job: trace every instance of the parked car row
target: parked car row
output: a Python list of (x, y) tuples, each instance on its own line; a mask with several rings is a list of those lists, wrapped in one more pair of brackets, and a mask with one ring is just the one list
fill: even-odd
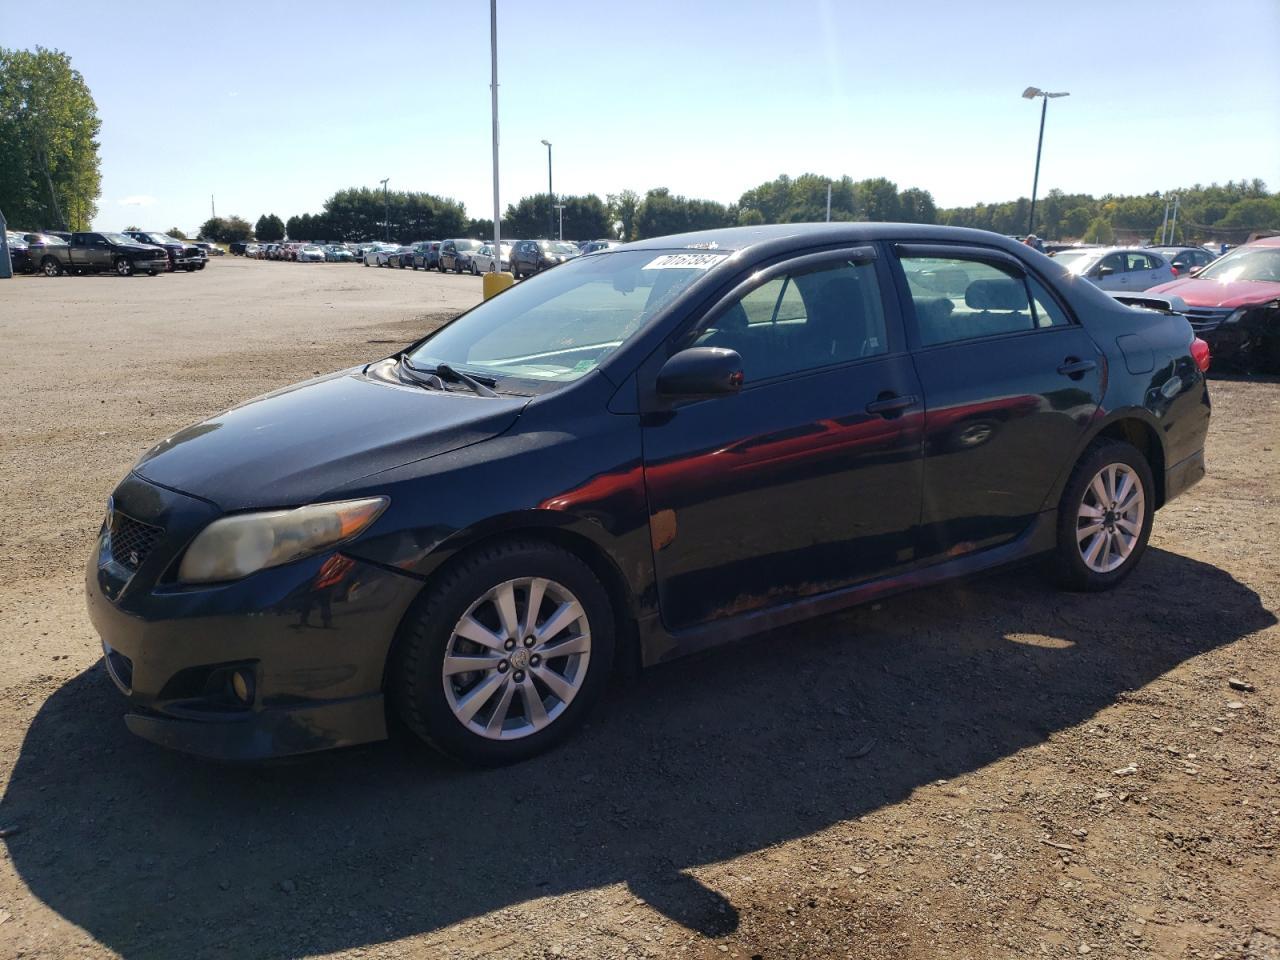
[(621, 241), (605, 239), (578, 242), (540, 239), (504, 241), (496, 253), (493, 243), (471, 238), (453, 238), (442, 240), (425, 240), (403, 245), (376, 241), (357, 243), (311, 243), (292, 241), (275, 243), (237, 242), (230, 245), (230, 253), (260, 259), (299, 261), (361, 262), (363, 266), (478, 274), (497, 271), (511, 271), (520, 279), (584, 254), (597, 252), (621, 246)]
[(132, 231), (122, 233), (99, 231), (25, 233), (5, 231), (14, 272), (39, 273), (52, 277), (68, 274), (112, 272), (124, 277), (143, 272), (153, 276), (164, 271), (184, 270), (191, 272), (204, 269), (209, 255), (202, 247), (156, 232)]

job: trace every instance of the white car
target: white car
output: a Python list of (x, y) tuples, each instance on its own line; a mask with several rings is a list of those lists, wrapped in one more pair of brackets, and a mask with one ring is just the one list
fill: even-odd
[(324, 262), (326, 258), (324, 249), (316, 245), (307, 244), (300, 247), (296, 253), (296, 258), (297, 262)]
[(362, 258), (364, 266), (386, 266), (389, 255), (399, 250), (399, 246), (394, 244), (376, 243), (366, 247)]
[(1054, 254), (1053, 258), (1070, 272), (1084, 277), (1102, 289), (1113, 291), (1141, 292), (1162, 283), (1176, 279), (1176, 272), (1167, 259), (1147, 249), (1113, 247), (1064, 250)]
[(484, 244), (471, 255), (471, 273), (478, 274), (499, 271), (508, 271), (510, 267), (510, 261), (511, 243), (501, 242), (501, 250), (500, 265), (495, 266), (494, 248), (492, 242)]

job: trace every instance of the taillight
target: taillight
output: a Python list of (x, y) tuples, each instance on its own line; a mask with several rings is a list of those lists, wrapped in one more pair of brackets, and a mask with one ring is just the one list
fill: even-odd
[(1171, 265), (1172, 272), (1175, 279), (1179, 274), (1179, 268), (1175, 265)]
[(1195, 337), (1192, 342), (1190, 350), (1192, 356), (1197, 366), (1201, 372), (1209, 372), (1211, 361), (1211, 352), (1208, 343), (1199, 337)]

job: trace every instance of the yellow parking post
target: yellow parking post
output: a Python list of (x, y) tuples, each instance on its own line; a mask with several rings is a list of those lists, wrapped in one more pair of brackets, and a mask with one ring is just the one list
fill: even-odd
[(508, 272), (498, 272), (487, 272), (483, 274), (483, 299), (487, 300), (514, 284), (514, 276)]

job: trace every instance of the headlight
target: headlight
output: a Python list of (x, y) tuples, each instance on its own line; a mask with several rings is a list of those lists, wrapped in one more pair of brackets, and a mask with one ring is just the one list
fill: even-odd
[(1225, 324), (1233, 324), (1239, 322), (1249, 309), (1248, 307), (1238, 309), (1229, 315), (1224, 321)]
[(199, 534), (188, 548), (179, 569), (179, 580), (188, 583), (210, 583), (240, 579), (256, 571), (290, 562), (350, 539), (369, 527), (390, 503), (386, 496), (365, 499), (310, 505), (294, 509), (233, 515), (214, 521)]

